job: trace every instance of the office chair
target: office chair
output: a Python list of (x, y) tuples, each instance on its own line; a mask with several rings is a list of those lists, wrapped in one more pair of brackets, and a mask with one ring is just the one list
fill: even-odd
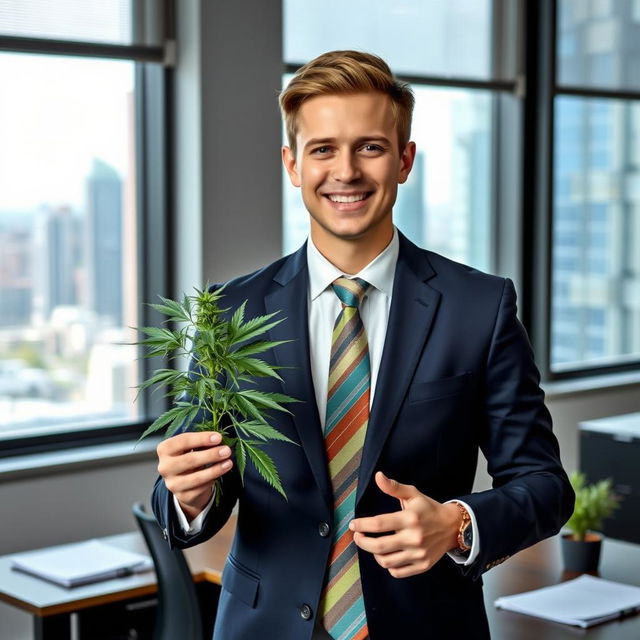
[(153, 559), (158, 585), (158, 606), (154, 636), (154, 640), (203, 640), (203, 628), (199, 603), (197, 594), (188, 565), (180, 549), (170, 549), (154, 516), (145, 512), (142, 501), (133, 505), (132, 510)]

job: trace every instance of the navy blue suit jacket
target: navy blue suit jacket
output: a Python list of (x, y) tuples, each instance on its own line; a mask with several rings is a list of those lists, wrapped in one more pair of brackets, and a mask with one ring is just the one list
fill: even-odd
[[(402, 579), (393, 578), (369, 553), (360, 552), (362, 584), (371, 640), (439, 638), (449, 637), (486, 638), (488, 633), (481, 586), (481, 574), (518, 551), (558, 532), (573, 510), (573, 494), (562, 466), (528, 339), (516, 316), (516, 296), (510, 280), (481, 273), (416, 246), (401, 235), (387, 334), (364, 447), (357, 494), (356, 517), (398, 511), (398, 501), (381, 493), (372, 478), (377, 469), (439, 501), (458, 498), (468, 503), (475, 512), (481, 544), (480, 556), (471, 567), (459, 567), (447, 555), (424, 574)], [(238, 528), (225, 569), (214, 637), (218, 640), (310, 640), (331, 545), (331, 536), (321, 536), (322, 522), (332, 526), (332, 495), (310, 369), (307, 301), (308, 275), (305, 247), (261, 270), (228, 283), (223, 302), (233, 309), (248, 299), (246, 318), (280, 310), (285, 320), (270, 332), (270, 340), (294, 339), (266, 354), (270, 362), (287, 367), (280, 371), (284, 384), (270, 378), (260, 380), (259, 389), (283, 392), (305, 402), (289, 406), (294, 413), (273, 415), (273, 425), (299, 444), (272, 443), (266, 448), (277, 464), (288, 499), (284, 501), (248, 464), (243, 487), (234, 471), (225, 476), (221, 504), (210, 511), (199, 535), (185, 536), (175, 518), (171, 497), (160, 477), (153, 490), (152, 507), (172, 546), (187, 547), (207, 540), (221, 528), (238, 502)], [(471, 494), (479, 448), (485, 454), (494, 489)]]

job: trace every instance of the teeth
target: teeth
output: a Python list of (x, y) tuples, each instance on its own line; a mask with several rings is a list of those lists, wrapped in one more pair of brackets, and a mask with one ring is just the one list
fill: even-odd
[(348, 195), (350, 196), (345, 195), (331, 194), (328, 196), (331, 201), (339, 203), (352, 203), (360, 201), (366, 198), (367, 194), (365, 193), (355, 195)]

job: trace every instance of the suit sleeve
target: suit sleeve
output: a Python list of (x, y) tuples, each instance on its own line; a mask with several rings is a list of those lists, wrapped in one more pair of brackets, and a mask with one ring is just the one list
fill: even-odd
[(544, 394), (539, 385), (540, 378), (526, 333), (516, 315), (516, 296), (512, 281), (505, 280), (487, 358), (484, 385), (484, 419), (481, 448), (487, 460), (489, 472), (493, 480), (493, 489), (459, 497), (471, 506), (476, 515), (481, 547), (477, 562), (463, 569), (475, 578), (515, 553), (543, 539), (556, 534), (571, 515), (574, 504), (574, 494), (560, 460), (558, 441), (552, 432), (551, 417), (544, 403)]
[(217, 533), (224, 525), (230, 516), (237, 499), (239, 491), (240, 482), (235, 466), (231, 471), (224, 475), (219, 503), (212, 506), (204, 520), (201, 530), (192, 535), (185, 533), (178, 520), (173, 503), (173, 494), (167, 489), (162, 477), (158, 477), (153, 488), (151, 499), (152, 510), (171, 548), (186, 548), (202, 543)]

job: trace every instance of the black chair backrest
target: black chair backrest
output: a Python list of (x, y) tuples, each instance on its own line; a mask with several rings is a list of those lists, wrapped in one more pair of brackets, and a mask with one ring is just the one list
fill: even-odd
[(198, 598), (189, 568), (181, 550), (169, 547), (155, 518), (144, 510), (143, 504), (140, 502), (133, 505), (132, 510), (145, 540), (153, 560), (158, 584), (158, 608), (154, 640), (203, 640), (203, 629)]

